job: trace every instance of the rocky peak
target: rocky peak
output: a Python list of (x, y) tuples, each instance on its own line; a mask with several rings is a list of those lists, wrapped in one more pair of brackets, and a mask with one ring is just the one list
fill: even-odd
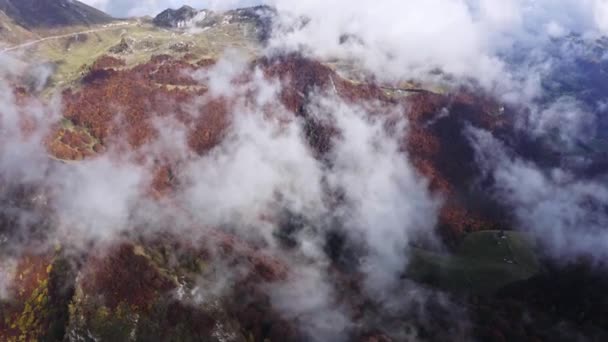
[(184, 27), (187, 22), (193, 19), (203, 11), (199, 11), (189, 6), (185, 5), (178, 9), (168, 9), (164, 11), (159, 14), (153, 19), (153, 23), (158, 26), (162, 27), (171, 28), (177, 28)]
[(157, 26), (167, 28), (174, 28), (176, 29), (188, 27), (199, 28), (207, 28), (225, 25), (250, 25), (255, 28), (255, 34), (259, 40), (263, 42), (267, 40), (271, 34), (273, 21), (277, 14), (276, 10), (269, 6), (261, 5), (252, 7), (235, 9), (226, 11), (216, 12), (205, 10), (197, 10), (189, 6), (184, 6), (176, 10), (172, 9), (168, 9), (162, 12), (153, 19), (153, 23)]

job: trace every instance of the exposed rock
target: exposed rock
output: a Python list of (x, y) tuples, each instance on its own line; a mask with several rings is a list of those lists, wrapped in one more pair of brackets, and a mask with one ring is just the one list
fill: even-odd
[(172, 9), (168, 9), (162, 12), (156, 16), (153, 20), (154, 24), (160, 27), (173, 28), (177, 28), (184, 27), (187, 22), (191, 20), (199, 14), (199, 11), (189, 6), (184, 6), (176, 10)]
[(257, 30), (257, 38), (263, 42), (267, 41), (271, 36), (273, 23), (277, 14), (276, 10), (274, 8), (264, 5), (233, 10), (226, 13), (229, 18), (229, 23), (242, 22), (248, 22), (253, 23)]
[(190, 51), (190, 50), (194, 45), (193, 43), (189, 42), (188, 43), (184, 42), (178, 42), (174, 44), (172, 44), (169, 48), (173, 51), (179, 53), (184, 53)]
[(132, 52), (133, 51), (132, 46), (134, 42), (133, 39), (123, 37), (120, 42), (116, 45), (110, 48), (109, 51), (110, 53), (119, 54), (127, 54)]
[(199, 11), (189, 6), (184, 6), (176, 10), (172, 9), (168, 9), (162, 12), (153, 19), (153, 22), (156, 26), (168, 28), (184, 28), (190, 25), (194, 27), (202, 28), (215, 27), (219, 25), (240, 24), (251, 24), (255, 29), (255, 36), (259, 41), (264, 42), (270, 38), (273, 22), (277, 14), (274, 8), (265, 5), (246, 8), (236, 9), (223, 12), (213, 12), (206, 10)]

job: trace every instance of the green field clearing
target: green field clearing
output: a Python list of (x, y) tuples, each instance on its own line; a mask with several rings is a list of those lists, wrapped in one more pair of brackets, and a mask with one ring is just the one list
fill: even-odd
[(540, 264), (534, 252), (535, 245), (532, 237), (524, 233), (512, 232), (504, 232), (503, 236), (499, 231), (483, 231), (469, 234), (454, 254), (448, 255), (430, 252), (415, 247), (412, 251), (410, 264), (406, 273), (407, 277), (449, 290), (479, 294), (491, 294), (509, 284), (530, 278), (540, 271)]

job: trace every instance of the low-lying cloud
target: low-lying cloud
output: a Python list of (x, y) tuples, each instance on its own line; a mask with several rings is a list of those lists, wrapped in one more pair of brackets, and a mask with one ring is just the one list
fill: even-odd
[[(147, 155), (171, 155), (178, 184), (168, 198), (152, 201), (147, 189), (152, 178), (150, 160), (133, 153), (118, 153), (110, 146), (105, 154), (72, 164), (50, 159), (44, 147), (50, 129), (60, 120), (61, 106), (57, 99), (44, 104), (32, 98), (18, 106), (11, 80), (28, 69), (24, 64), (0, 54), (0, 182), (31, 185), (45, 189), (43, 209), (50, 211), (51, 240), (84, 249), (145, 227), (144, 232), (167, 230), (196, 241), (213, 229), (233, 234), (271, 254), (283, 258), (292, 270), (285, 281), (270, 288), (272, 304), (289, 318), (299, 321), (303, 330), (315, 330), (312, 340), (345, 340), (353, 326), (351, 307), (337, 302), (330, 259), (325, 251), (328, 234), (336, 232), (358, 251), (350, 265), (361, 278), (362, 292), (381, 308), (409, 307), (406, 302), (424, 301), (432, 295), (413, 286), (407, 288), (401, 278), (409, 260), (410, 245), (418, 239), (433, 240), (443, 199), (430, 191), (428, 180), (417, 172), (402, 146), (409, 128), (402, 105), (382, 106), (376, 103), (349, 103), (327, 89), (316, 89), (307, 95), (306, 114), (331, 128), (331, 148), (321, 159), (306, 138), (306, 118), (294, 115), (279, 103), (286, 80), (270, 79), (236, 52), (227, 52), (212, 69), (199, 69), (193, 77), (210, 89), (192, 102), (190, 117), (199, 118), (199, 105), (228, 98), (227, 125), (218, 144), (200, 156), (187, 147), (188, 127), (164, 115), (153, 120), (160, 134), (143, 149)], [(337, 58), (354, 62), (379, 82), (441, 79), (442, 86), (477, 85), (515, 111), (514, 131), (539, 140), (551, 137), (568, 148), (576, 146), (582, 135), (596, 135), (597, 107), (572, 96), (548, 96), (543, 80), (555, 70), (558, 59), (575, 58), (587, 52), (562, 49), (563, 56), (556, 56), (545, 49), (575, 31), (585, 40), (607, 33), (608, 1), (454, 0), (352, 2), (307, 0), (297, 1), (268, 0), (280, 13), (265, 54), (271, 55), (296, 52), (323, 60)], [(492, 196), (510, 209), (517, 229), (534, 233), (553, 258), (570, 261), (589, 256), (598, 264), (607, 258), (608, 189), (600, 179), (583, 179), (564, 167), (546, 168), (513, 152), (492, 133), (470, 127), (464, 131), (475, 150), (476, 162), (486, 179), (490, 179)], [(174, 1), (99, 1), (86, 1), (117, 16), (150, 14), (185, 3)], [(0, 299), (8, 295), (10, 272), (0, 264)], [(194, 7), (243, 6), (258, 2), (190, 2)], [(23, 218), (36, 217), (29, 207), (6, 207)], [(299, 226), (283, 233), (283, 217), (297, 217)], [(287, 234), (293, 246), (285, 249), (281, 234)], [(0, 247), (9, 232), (0, 232)], [(37, 221), (23, 219), (24, 227)], [(33, 83), (38, 90), (44, 79)]]
[(468, 134), (476, 149), (478, 163), (494, 181), (493, 190), (495, 196), (512, 208), (517, 221), (517, 229), (533, 233), (539, 243), (549, 255), (562, 262), (575, 262), (585, 258), (591, 260), (597, 265), (605, 265), (607, 256), (608, 236), (606, 229), (608, 222), (608, 189), (602, 179), (594, 180), (579, 179), (568, 171), (560, 168), (543, 169), (532, 162), (516, 156), (490, 133), (469, 127)]
[[(516, 51), (522, 51), (526, 60), (541, 51), (552, 38), (561, 37), (574, 32), (590, 37), (600, 35), (608, 32), (602, 16), (606, 16), (606, 2), (602, 0), (572, 1), (543, 1), (511, 0), (498, 2), (485, 0), (433, 0), (422, 3), (418, 1), (381, 0), (371, 4), (367, 2), (335, 1), (329, 3), (317, 0), (293, 1), (271, 0), (267, 3), (276, 7), (281, 15), (280, 25), (287, 29), (277, 31), (271, 46), (280, 49), (300, 50), (313, 57), (354, 59), (371, 71), (374, 76), (393, 81), (411, 78), (428, 77), (430, 72), (438, 69), (458, 77), (469, 77), (480, 81), (483, 85), (500, 93), (515, 91), (521, 96), (522, 83), (542, 72), (542, 68), (548, 61), (549, 55), (533, 65), (525, 65), (519, 57), (517, 65), (511, 64), (509, 56), (517, 55)], [(306, 18), (306, 24), (302, 25), (302, 18)]]

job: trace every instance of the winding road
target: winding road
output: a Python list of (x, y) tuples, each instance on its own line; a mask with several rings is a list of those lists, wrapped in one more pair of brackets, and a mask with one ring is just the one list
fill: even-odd
[(13, 51), (33, 46), (46, 41), (72, 37), (83, 34), (87, 34), (116, 29), (123, 26), (135, 25), (137, 23), (127, 22), (123, 22), (121, 23), (117, 23), (105, 25), (99, 28), (95, 29), (91, 29), (83, 31), (66, 34), (47, 37), (31, 41), (21, 44), (5, 48), (0, 51), (2, 53)]

